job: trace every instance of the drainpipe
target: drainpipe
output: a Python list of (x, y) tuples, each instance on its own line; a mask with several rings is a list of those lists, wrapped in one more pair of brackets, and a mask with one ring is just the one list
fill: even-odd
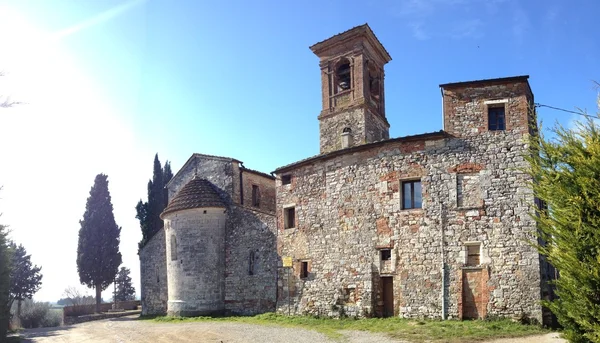
[(442, 97), (441, 96), (442, 104), (442, 130), (446, 131), (445, 130), (445, 112), (444, 103), (443, 88), (440, 88), (441, 93)]
[(446, 283), (445, 266), (444, 241), (445, 241), (444, 228), (444, 207), (442, 203), (440, 203), (440, 227), (441, 239), (440, 243), (441, 251), (441, 272), (442, 276), (441, 293), (441, 312), (442, 310), (441, 316), (442, 320), (446, 320), (446, 301), (445, 303), (446, 295), (446, 291), (445, 287)]
[(243, 206), (244, 204), (243, 184), (243, 177), (242, 175), (244, 167), (242, 162), (239, 165), (239, 176), (240, 194), (240, 206)]

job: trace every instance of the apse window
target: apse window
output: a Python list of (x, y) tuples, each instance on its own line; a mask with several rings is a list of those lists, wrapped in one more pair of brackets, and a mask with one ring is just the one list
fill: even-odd
[(295, 207), (289, 207), (284, 209), (284, 219), (285, 229), (295, 228)]
[(261, 206), (260, 205), (260, 191), (259, 186), (255, 185), (252, 185), (252, 206), (257, 207)]
[(308, 278), (309, 273), (308, 268), (308, 261), (302, 261), (301, 264), (300, 277), (303, 279)]
[(466, 265), (469, 266), (478, 266), (480, 263), (480, 245), (481, 244), (478, 243), (474, 244), (470, 244), (466, 245), (467, 251), (467, 261)]
[(414, 209), (422, 207), (422, 194), (421, 181), (416, 180), (414, 181), (408, 181), (402, 182), (402, 209)]
[(491, 131), (498, 131), (505, 130), (505, 110), (504, 106), (497, 107), (495, 106), (493, 107), (488, 107), (488, 129)]
[(281, 179), (282, 183), (282, 185), (287, 185), (291, 184), (291, 175), (282, 175)]
[(171, 238), (171, 250), (170, 252), (172, 262), (177, 260), (177, 243), (175, 235), (172, 235)]

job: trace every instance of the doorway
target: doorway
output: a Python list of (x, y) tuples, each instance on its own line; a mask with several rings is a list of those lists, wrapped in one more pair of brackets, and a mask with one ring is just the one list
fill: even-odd
[(383, 304), (383, 317), (390, 317), (394, 316), (394, 311), (393, 278), (391, 277), (381, 277), (382, 296)]

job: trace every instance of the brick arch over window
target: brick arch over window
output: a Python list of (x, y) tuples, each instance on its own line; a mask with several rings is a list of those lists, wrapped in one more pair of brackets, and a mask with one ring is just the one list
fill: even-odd
[(474, 163), (464, 163), (457, 165), (454, 167), (448, 169), (448, 172), (453, 173), (461, 174), (464, 173), (475, 173), (480, 172), (480, 171), (485, 169), (485, 166), (480, 164)]
[(339, 93), (348, 90), (352, 88), (352, 65), (349, 59), (343, 58), (335, 63), (334, 70), (334, 93)]

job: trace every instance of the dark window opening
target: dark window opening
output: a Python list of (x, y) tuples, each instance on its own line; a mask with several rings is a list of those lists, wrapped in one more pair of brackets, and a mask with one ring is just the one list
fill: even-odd
[(402, 183), (402, 208), (407, 209), (422, 208), (422, 194), (421, 181), (407, 181)]
[(253, 251), (251, 251), (249, 255), (248, 264), (248, 275), (254, 275), (255, 269), (254, 271), (255, 261), (255, 252)]
[(375, 100), (379, 100), (380, 96), (380, 80), (378, 76), (373, 72), (369, 72), (369, 88), (371, 95)]
[(351, 69), (349, 61), (344, 61), (337, 67), (336, 74), (336, 81), (337, 91), (340, 92), (351, 88)]
[(291, 175), (282, 175), (281, 180), (282, 182), (282, 186), (283, 185), (291, 184)]
[(170, 250), (171, 260), (173, 261), (177, 260), (177, 243), (175, 235), (172, 235), (171, 238), (171, 252)]
[(391, 260), (391, 250), (389, 249), (384, 249), (380, 251), (381, 259), (382, 261), (386, 261)]
[(350, 133), (352, 132), (351, 128), (347, 127), (345, 127), (342, 132), (345, 133)]
[(488, 107), (488, 129), (493, 131), (498, 130), (505, 130), (505, 107)]
[(471, 245), (467, 245), (467, 266), (478, 266), (480, 263), (480, 244), (469, 244)]
[(304, 279), (305, 278), (307, 278), (309, 273), (308, 270), (308, 262), (306, 261), (302, 261), (301, 264), (300, 277)]
[(257, 207), (261, 206), (260, 205), (260, 193), (259, 186), (255, 185), (252, 185), (252, 206)]
[(285, 228), (287, 229), (291, 228), (295, 228), (295, 207), (292, 207), (284, 209), (284, 214)]

